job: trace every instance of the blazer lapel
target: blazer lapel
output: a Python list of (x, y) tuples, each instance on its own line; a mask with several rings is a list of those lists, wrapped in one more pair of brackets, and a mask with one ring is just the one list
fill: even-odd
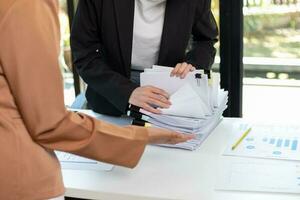
[(178, 39), (183, 39), (189, 36), (190, 28), (192, 24), (193, 19), (187, 19), (193, 16), (191, 12), (191, 7), (193, 0), (167, 0), (163, 30), (160, 49), (158, 63), (164, 65), (164, 63), (169, 63), (170, 60), (172, 60), (172, 54), (174, 46), (176, 47)]
[(120, 47), (124, 65), (127, 75), (129, 75), (130, 71), (131, 60), (132, 48), (133, 32), (134, 8), (134, 4), (135, 6), (134, 0), (113, 0), (114, 2), (115, 10), (119, 40)]

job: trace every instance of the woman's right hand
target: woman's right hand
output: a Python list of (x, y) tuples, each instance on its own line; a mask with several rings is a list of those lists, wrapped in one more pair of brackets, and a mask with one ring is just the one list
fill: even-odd
[(149, 140), (148, 144), (175, 144), (185, 142), (187, 141), (195, 138), (195, 135), (190, 135), (178, 133), (170, 130), (155, 128), (148, 128)]
[(162, 112), (158, 109), (161, 108), (169, 108), (171, 104), (169, 100), (169, 94), (163, 90), (152, 86), (143, 86), (135, 89), (132, 93), (130, 97), (129, 102), (131, 104), (139, 107), (152, 113), (159, 114)]

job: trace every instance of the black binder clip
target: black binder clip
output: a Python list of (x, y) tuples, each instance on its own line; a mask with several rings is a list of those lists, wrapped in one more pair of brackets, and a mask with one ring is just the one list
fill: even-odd
[(211, 73), (211, 70), (204, 70), (204, 73), (207, 75), (208, 79), (208, 84), (211, 85), (213, 84)]
[(200, 86), (200, 81), (201, 77), (202, 77), (200, 73), (196, 73), (195, 76), (195, 78), (197, 82), (197, 86)]
[(204, 70), (204, 75), (205, 73), (208, 77), (208, 79), (211, 79), (211, 71), (209, 70)]
[(132, 125), (139, 126), (145, 126), (146, 122), (144, 120), (138, 119), (133, 119), (132, 124)]
[(132, 111), (139, 113), (137, 112), (139, 112), (141, 108), (137, 106), (131, 104), (129, 110)]

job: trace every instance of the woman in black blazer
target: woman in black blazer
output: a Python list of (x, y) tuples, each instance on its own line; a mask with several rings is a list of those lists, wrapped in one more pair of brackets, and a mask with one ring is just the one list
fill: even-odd
[[(137, 50), (133, 49), (138, 45), (132, 41), (136, 41), (135, 32), (143, 33), (142, 30), (136, 30), (136, 27), (143, 27), (136, 24), (138, 8), (137, 6), (144, 3), (150, 4), (156, 1), (162, 1), (155, 3), (159, 6), (164, 5), (157, 12), (153, 7), (153, 15), (163, 11), (161, 24), (162, 28), (157, 30), (162, 32), (159, 36), (160, 42), (158, 48), (156, 57), (153, 64), (174, 67), (171, 75), (184, 78), (186, 74), (196, 68), (209, 69), (213, 63), (216, 51), (214, 45), (217, 40), (218, 31), (215, 20), (211, 11), (211, 0), (80, 0), (72, 28), (71, 39), (71, 44), (75, 67), (80, 75), (88, 86), (86, 94), (89, 105), (95, 112), (112, 115), (121, 115), (125, 113), (130, 104), (140, 107), (154, 113), (160, 113), (159, 109), (151, 106), (155, 105), (159, 107), (166, 108), (170, 106), (167, 93), (160, 89), (150, 86), (140, 87), (135, 77), (138, 70), (132, 68), (132, 61), (135, 56), (135, 61), (139, 62), (140, 50), (146, 55), (152, 56), (151, 53), (147, 54), (147, 43), (143, 44), (143, 39), (140, 41), (142, 48)], [(148, 21), (144, 19), (144, 12), (148, 10), (139, 10), (142, 20), (145, 20), (145, 26), (149, 27)], [(149, 33), (145, 28), (145, 34)], [(133, 51), (137, 54), (133, 56)], [(189, 45), (191, 48), (187, 49)]]

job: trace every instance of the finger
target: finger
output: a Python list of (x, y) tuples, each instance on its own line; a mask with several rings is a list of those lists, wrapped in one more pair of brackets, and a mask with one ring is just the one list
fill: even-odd
[(141, 95), (140, 97), (136, 99), (136, 104), (133, 104), (139, 107), (143, 108), (143, 105), (146, 104), (148, 97), (144, 95)]
[(195, 137), (195, 135), (193, 134), (185, 134), (177, 132), (172, 131), (174, 132), (171, 133), (173, 138), (175, 139), (179, 139), (180, 141), (180, 139), (187, 140), (194, 139)]
[(182, 73), (181, 78), (182, 79), (184, 79), (190, 71), (191, 72), (192, 72), (196, 70), (195, 66), (194, 68), (193, 65), (189, 64), (188, 65), (184, 72)]
[(192, 69), (192, 65), (188, 65), (188, 66), (183, 73), (182, 73), (180, 78), (183, 79), (184, 79), (191, 70)]
[(194, 134), (187, 134), (185, 135), (188, 140), (191, 140), (196, 138), (196, 135)]
[(171, 105), (171, 102), (164, 96), (152, 93), (151, 93), (149, 97), (156, 100), (160, 101), (166, 104)]
[(133, 98), (130, 98), (129, 103), (133, 105), (138, 107), (142, 107), (142, 105), (141, 101)]
[(147, 102), (149, 104), (151, 104), (157, 106), (161, 108), (168, 108), (171, 106), (169, 104), (161, 102), (161, 101), (151, 98), (149, 98)]
[(171, 77), (175, 76), (180, 68), (182, 64), (180, 63), (178, 63), (172, 71), (171, 73)]
[(155, 114), (161, 114), (161, 111), (158, 109), (153, 108), (153, 107), (146, 103), (144, 104), (143, 104), (142, 108), (145, 109), (145, 110)]
[(156, 94), (164, 96), (166, 99), (170, 99), (168, 98), (170, 97), (168, 93), (161, 89), (155, 87), (151, 87), (151, 92), (156, 93)]
[(195, 67), (194, 68), (192, 64), (188, 64), (188, 67), (190, 71), (195, 71), (196, 68)]
[(181, 67), (180, 68), (177, 72), (176, 76), (179, 77), (180, 77), (188, 66), (188, 64), (186, 63), (182, 63)]
[(181, 134), (180, 138), (178, 139), (187, 140), (185, 141), (191, 140), (196, 138), (197, 137), (193, 134)]
[(174, 144), (185, 142), (189, 140), (194, 139), (195, 137), (194, 135), (180, 134), (177, 133), (177, 136), (170, 141), (171, 142)]

